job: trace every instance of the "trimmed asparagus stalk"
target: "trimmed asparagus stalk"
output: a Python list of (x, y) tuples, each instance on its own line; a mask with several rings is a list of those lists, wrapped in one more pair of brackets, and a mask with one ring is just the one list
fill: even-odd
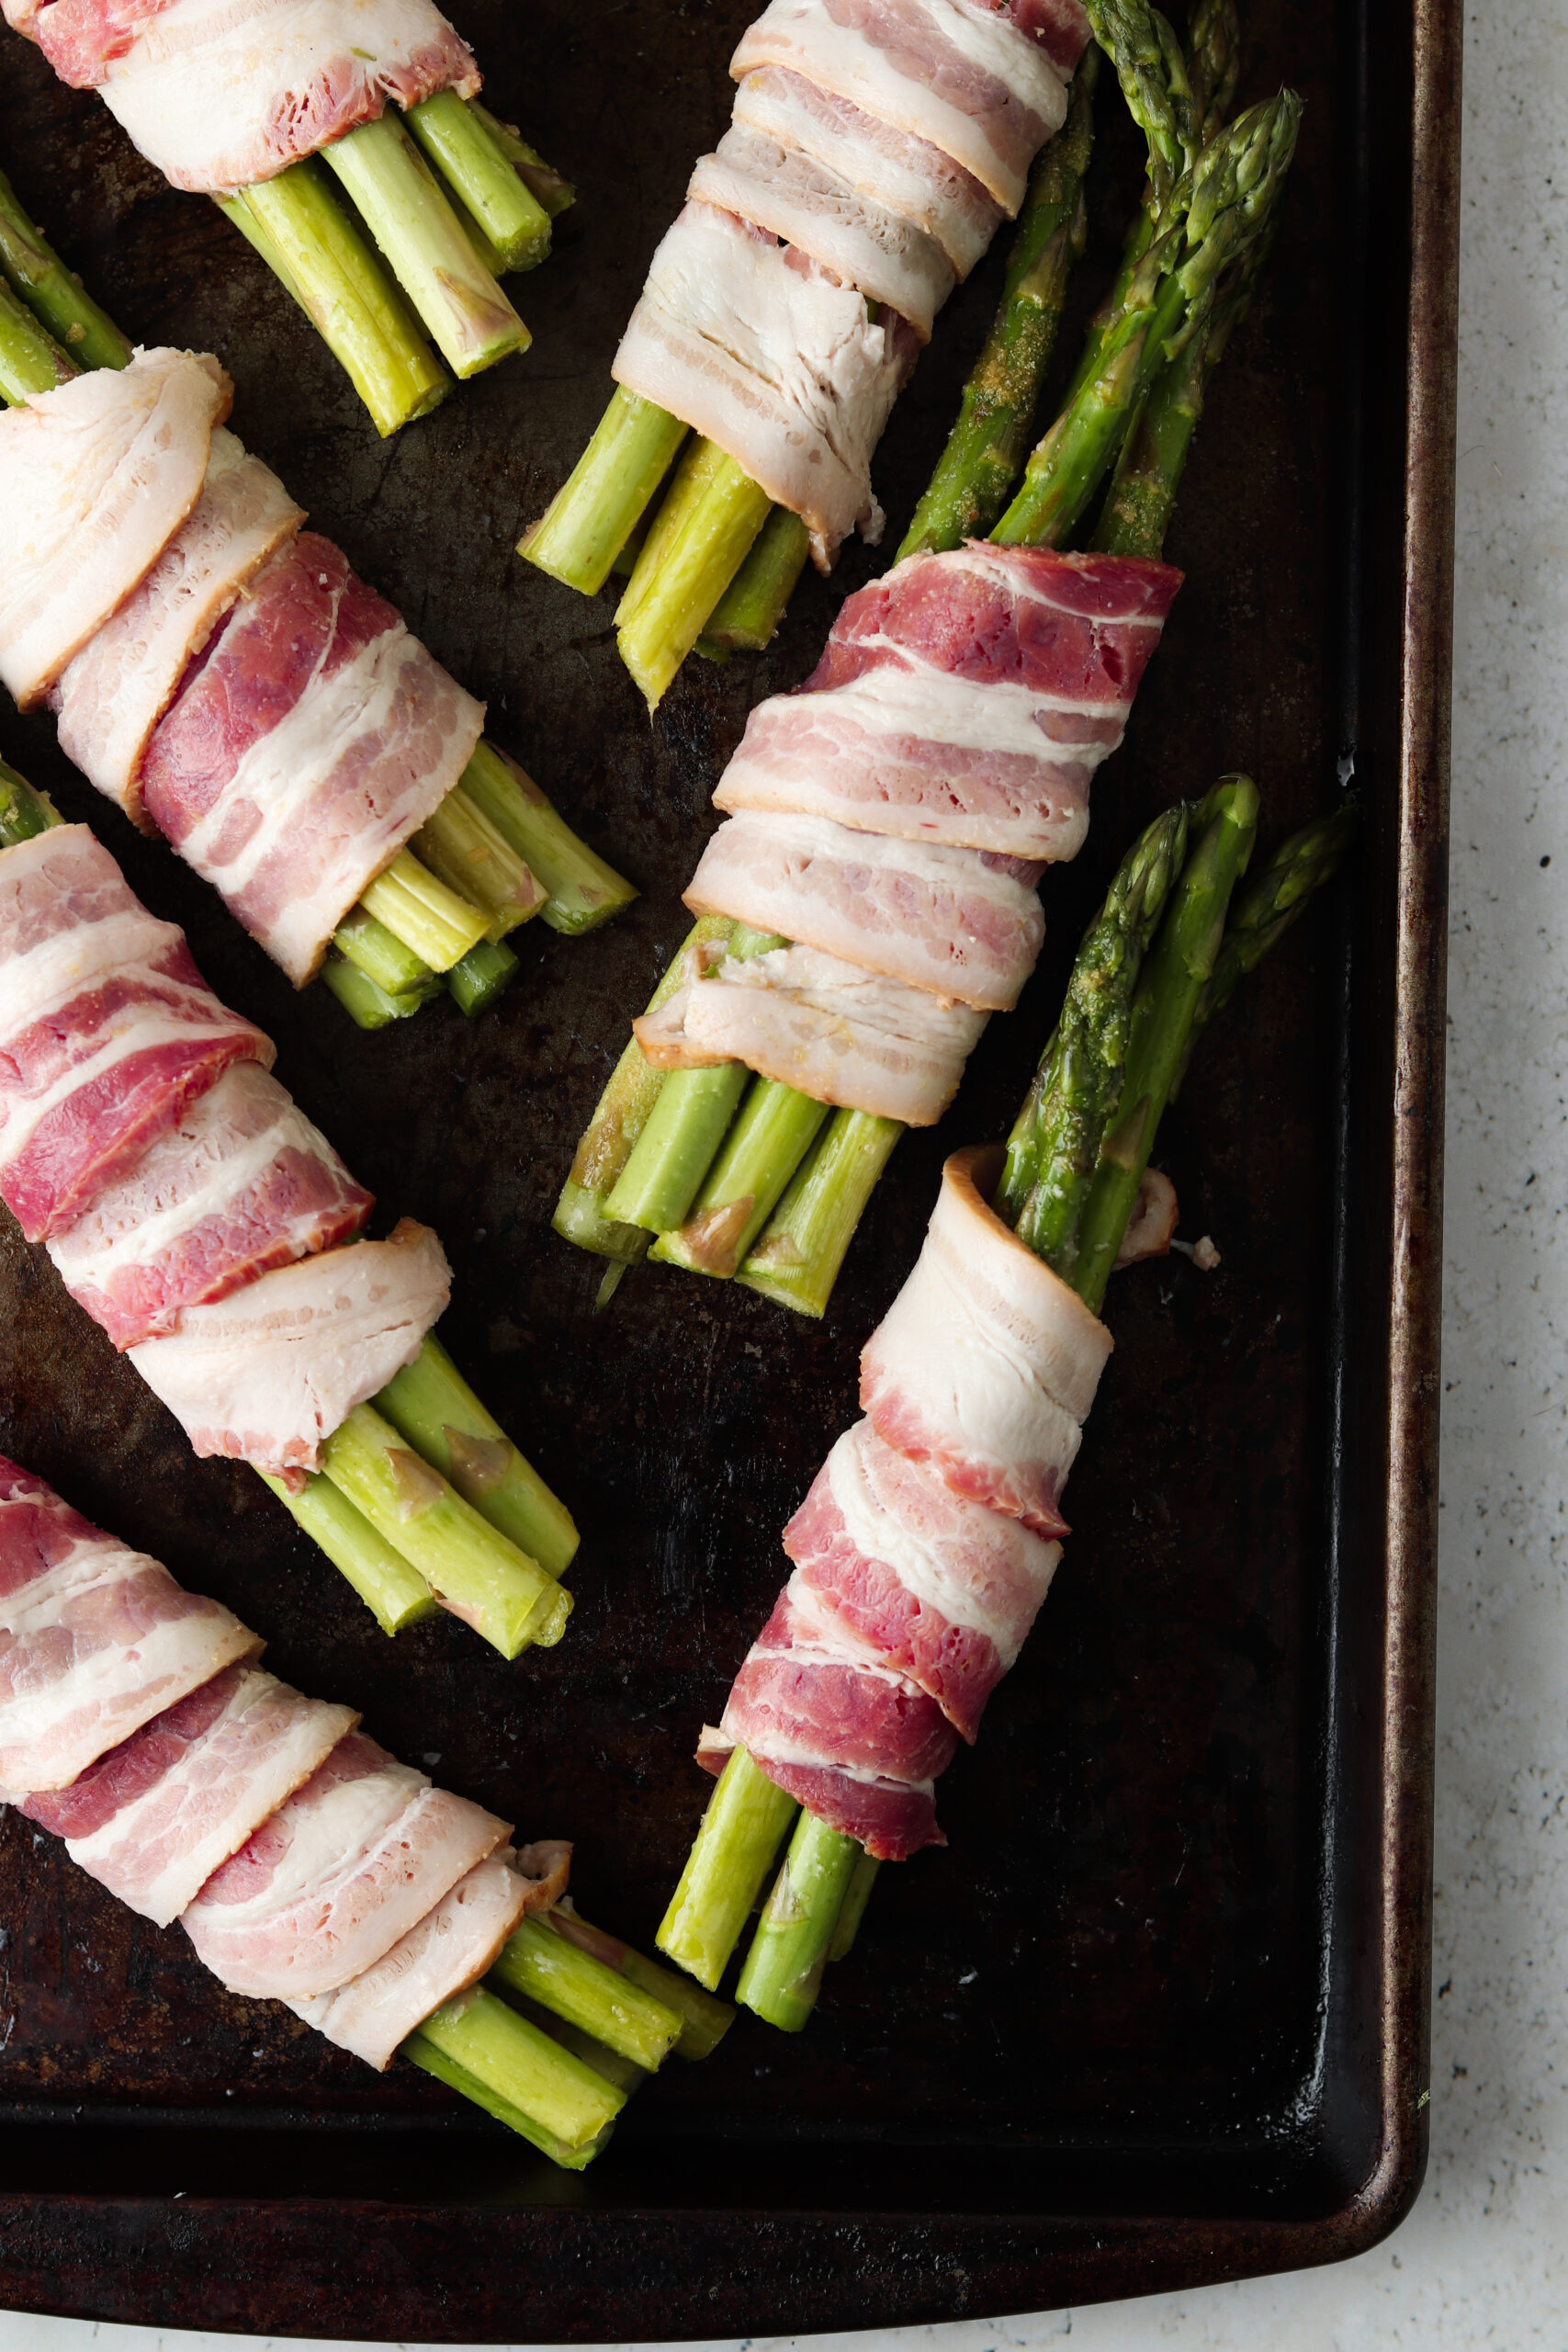
[(442, 981), (421, 956), (361, 907), (355, 908), (334, 932), (333, 944), (341, 955), (376, 983), (378, 989), (394, 998), (427, 989), (439, 990)]
[(710, 2055), (734, 2021), (734, 2007), (696, 1984), (688, 1975), (665, 1968), (581, 1918), (570, 1896), (564, 1897), (547, 1916), (553, 1929), (619, 1971), (634, 1984), (672, 2007), (682, 2018), (682, 2032), (675, 2045), (675, 2055), (695, 2062)]
[(742, 564), (708, 618), (696, 649), (712, 656), (737, 650), (762, 651), (776, 634), (809, 555), (809, 537), (803, 519), (790, 509), (774, 505)]
[(471, 901), (488, 919), (487, 938), (495, 945), (544, 909), (547, 893), (525, 862), (459, 783), (416, 831), (412, 844), (423, 865), (458, 897)]
[(368, 1405), (360, 1405), (322, 1445), (322, 1469), (390, 1544), (420, 1572), (441, 1601), (510, 1660), (532, 1643), (549, 1647), (560, 1638), (572, 1605), (570, 1598), (541, 1566), (491, 1526), (436, 1470), (403, 1443), (398, 1430)]
[(841, 1911), (863, 1850), (855, 1839), (829, 1826), (803, 1809), (784, 1861), (765, 1905), (737, 1987), (737, 1999), (770, 2023), (788, 2032), (803, 2030), (814, 2007)]
[(567, 585), (593, 595), (603, 588), (620, 552), (642, 519), (687, 435), (688, 427), (655, 404), (618, 387), (582, 457), (542, 518), (525, 534), (518, 549), (529, 561)]
[(507, 1987), (502, 1996), (518, 2012), (600, 2075), (629, 2097), (650, 2078), (649, 2071), (531, 1999)]
[(411, 320), (405, 304), (371, 247), (337, 198), (325, 169), (312, 157), (231, 198), (219, 198), (220, 207), (276, 270), (338, 358), (384, 438), (438, 405), (452, 384)]
[(899, 1121), (839, 1109), (797, 1172), (751, 1253), (743, 1261), (737, 1280), (776, 1302), (818, 1318), (823, 1314), (862, 1215), (904, 1128)]
[(80, 368), (124, 368), (131, 357), (131, 345), (112, 320), (89, 296), (75, 275), (70, 272), (20, 205), (7, 178), (0, 172), (0, 270), (20, 300)]
[(407, 992), (388, 992), (362, 967), (335, 953), (330, 954), (321, 971), (321, 981), (360, 1028), (371, 1033), (417, 1014), (442, 989), (443, 982), (437, 978)]
[(466, 1016), (471, 1017), (490, 1008), (508, 988), (520, 968), (518, 958), (506, 944), (486, 940), (464, 956), (446, 974), (446, 985), (455, 1001)]
[(63, 822), (49, 796), (28, 782), (0, 759), (0, 847), (14, 846)]
[(507, 296), (477, 255), (434, 175), (399, 116), (390, 112), (358, 126), (320, 152), (347, 190), (444, 359), (460, 379), (466, 379), (529, 345), (531, 336)]
[(863, 1849), (855, 1861), (849, 1886), (843, 1897), (827, 1957), (829, 1962), (837, 1962), (847, 1957), (853, 1947), (882, 1863)]
[(407, 848), (363, 891), (360, 905), (437, 972), (445, 972), (489, 935), (490, 917), (431, 873)]
[(427, 1582), (327, 1477), (310, 1476), (299, 1494), (291, 1493), (281, 1479), (258, 1469), (258, 1476), (344, 1576), (372, 1612), (384, 1634), (393, 1635), (435, 1612), (438, 1604)]
[(402, 2046), (406, 2055), (431, 2050), (457, 2065), (571, 2151), (582, 2152), (606, 2130), (625, 2105), (625, 2095), (491, 1993), (476, 1986), (442, 2005)]
[(482, 739), (460, 780), (460, 788), (535, 875), (547, 894), (540, 913), (547, 926), (567, 936), (582, 936), (622, 910), (639, 894), (629, 883), (579, 839), (534, 780), (515, 761)]
[(657, 1947), (711, 1992), (716, 1991), (784, 1838), (798, 1809), (796, 1803), (764, 1775), (743, 1747), (732, 1750), (709, 1802), (681, 1880), (656, 1936)]
[(700, 436), (687, 447), (616, 613), (620, 655), (652, 710), (656, 707), (739, 570), (770, 514), (772, 501), (728, 454)]
[(374, 1400), (376, 1408), (420, 1455), (451, 1483), (458, 1494), (525, 1554), (558, 1580), (567, 1572), (579, 1548), (580, 1535), (570, 1513), (509, 1438), (457, 1370), (442, 1343), (430, 1333), (414, 1363), (400, 1371)]
[(1089, 49), (1075, 78), (1067, 121), (1037, 159), (1016, 228), (1000, 307), (963, 392), (957, 422), (898, 552), (898, 560), (920, 551), (946, 550), (989, 533), (1008, 503), (1026, 453), (1031, 426), (1057, 338), (1070, 274), (1088, 236), (1083, 187), (1093, 143), (1093, 94), (1097, 50)]
[(420, 2028), (400, 2045), (400, 2054), (476, 2105), (527, 2142), (564, 2170), (581, 2171), (604, 2150), (614, 2130), (613, 2123), (577, 2148), (545, 2129), (485, 2080), (449, 2056)]
[(663, 1231), (651, 1254), (655, 1259), (720, 1278), (733, 1278), (828, 1119), (829, 1106), (780, 1081), (755, 1080), (685, 1218), (676, 1229)]
[(572, 184), (547, 164), (538, 152), (522, 138), (517, 127), (504, 122), (476, 100), (469, 100), (469, 110), (484, 126), (552, 220), (570, 207), (575, 200), (576, 191)]
[(409, 130), (466, 212), (471, 217), (505, 271), (526, 270), (546, 259), (551, 244), (550, 216), (521, 176), (483, 116), (448, 89), (419, 102), (405, 116)]
[(551, 1928), (545, 1919), (525, 1919), (504, 1946), (490, 1972), (490, 1983), (525, 1996), (649, 2072), (656, 2071), (680, 2038), (683, 2021), (676, 2009)]
[(4, 277), (0, 277), (0, 397), (8, 407), (16, 407), (29, 398), (51, 391), (81, 373), (75, 363), (34, 316)]

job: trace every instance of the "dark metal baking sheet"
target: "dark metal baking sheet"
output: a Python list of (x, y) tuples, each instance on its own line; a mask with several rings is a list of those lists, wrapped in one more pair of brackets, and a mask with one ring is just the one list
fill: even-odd
[[(1001, 1132), (1036, 1055), (1076, 935), (1133, 826), (1226, 766), (1245, 765), (1279, 831), (1320, 804), (1352, 761), (1369, 820), (1355, 876), (1207, 1039), (1165, 1141), (1190, 1234), (1211, 1232), (1224, 1262), (1212, 1276), (1174, 1259), (1120, 1277), (1109, 1308), (1118, 1343), (1073, 1487), (1066, 1564), (1023, 1659), (942, 1785), (950, 1846), (884, 1878), (852, 1960), (798, 2042), (742, 2018), (714, 2062), (671, 2069), (630, 2110), (606, 2161), (565, 2178), (408, 2070), (380, 2079), (328, 2048), (279, 2009), (227, 2000), (184, 1945), (131, 1919), (13, 1815), (0, 1828), (0, 2303), (148, 2324), (366, 2337), (555, 2340), (746, 2335), (978, 2315), (1218, 2279), (1346, 2254), (1389, 2230), (1417, 2191), (1424, 2155), (1459, 7), (1255, 0), (1247, 92), (1289, 78), (1308, 98), (1295, 189), (1267, 293), (1218, 379), (1169, 543), (1187, 581), (1123, 750), (1100, 776), (1090, 844), (1051, 876), (1043, 966), (1015, 1017), (997, 1019), (939, 1133), (901, 1148), (819, 1327), (733, 1290), (648, 1270), (592, 1320), (597, 1271), (551, 1235), (548, 1214), (568, 1158), (626, 1026), (684, 924), (678, 900), (749, 706), (814, 660), (837, 599), (880, 560), (852, 549), (836, 582), (809, 582), (769, 655), (686, 671), (650, 727), (615, 656), (608, 603), (589, 605), (529, 572), (512, 554), (608, 390), (607, 365), (653, 245), (728, 110), (726, 60), (754, 0), (526, 9), (458, 0), (497, 104), (516, 115), (583, 190), (548, 268), (523, 284), (530, 356), (378, 446), (330, 360), (210, 208), (171, 194), (132, 153), (96, 101), (54, 85), (18, 41), (3, 42), (6, 164), (24, 196), (133, 333), (221, 352), (237, 380), (236, 424), (491, 712), (491, 724), (643, 890), (631, 918), (585, 945), (525, 934), (523, 980), (500, 1015), (468, 1025), (446, 1008), (372, 1040), (318, 994), (298, 1001), (192, 876), (135, 836), (64, 767), (47, 723), (0, 718), (0, 747), (90, 819), (222, 991), (276, 1035), (282, 1075), (377, 1192), (440, 1228), (457, 1270), (445, 1330), (482, 1389), (577, 1510), (585, 1531), (568, 1640), (506, 1668), (455, 1623), (388, 1643), (245, 1471), (197, 1464), (130, 1370), (68, 1304), (41, 1255), (0, 1234), (0, 1443), (269, 1636), (272, 1663), (363, 1709), (383, 1740), (511, 1817), (577, 1839), (583, 1909), (649, 1943), (706, 1784), (689, 1760), (780, 1579), (776, 1531), (852, 1411), (860, 1346), (916, 1252), (945, 1149)], [(994, 295), (1000, 254), (951, 307), (897, 414), (876, 472), (897, 531), (923, 480)], [(1136, 187), (1134, 145), (1109, 132), (1094, 165), (1094, 244), (1080, 292), (1104, 284)]]

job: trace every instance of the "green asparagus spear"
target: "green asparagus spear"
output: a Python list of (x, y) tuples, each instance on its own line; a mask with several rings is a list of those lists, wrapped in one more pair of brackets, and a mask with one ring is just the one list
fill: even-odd
[(580, 1535), (569, 1511), (519, 1451), (459, 1373), (443, 1344), (431, 1333), (413, 1363), (400, 1371), (374, 1400), (377, 1408), (428, 1464), (449, 1480), (459, 1495), (522, 1551), (557, 1579), (567, 1572), (579, 1548)]
[(855, 1878), (857, 1864), (866, 1859), (859, 1843), (803, 1810), (783, 1864), (766, 1903), (737, 1986), (737, 2000), (786, 2032), (803, 2030), (815, 2005), (843, 1905)]
[(711, 1992), (716, 1990), (782, 1841), (799, 1807), (760, 1770), (744, 1748), (733, 1749), (712, 1795), (681, 1880), (656, 1937), (658, 1947)]
[(62, 822), (48, 795), (34, 787), (0, 759), (0, 847), (14, 846)]
[(67, 268), (20, 205), (7, 178), (0, 172), (0, 270), (15, 293), (81, 369), (125, 367), (132, 355), (130, 342)]
[(618, 386), (600, 424), (574, 469), (541, 519), (525, 533), (518, 550), (532, 563), (566, 584), (592, 595), (604, 587), (621, 551), (643, 518), (687, 435), (688, 427), (655, 404)]

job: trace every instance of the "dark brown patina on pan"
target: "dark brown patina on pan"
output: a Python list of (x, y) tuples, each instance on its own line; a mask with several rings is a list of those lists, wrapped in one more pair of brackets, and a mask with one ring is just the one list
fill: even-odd
[[(394, 1646), (244, 1471), (198, 1464), (134, 1375), (68, 1303), (41, 1256), (0, 1237), (0, 1443), (267, 1633), (285, 1674), (365, 1708), (371, 1727), (523, 1826), (579, 1840), (579, 1895), (588, 1915), (649, 1940), (706, 1785), (690, 1760), (694, 1732), (720, 1700), (782, 1575), (775, 1533), (852, 1409), (857, 1350), (908, 1271), (943, 1155), (1005, 1128), (1048, 1023), (1077, 931), (1133, 827), (1226, 766), (1245, 766), (1276, 831), (1316, 808), (1350, 758), (1369, 820), (1348, 885), (1204, 1040), (1165, 1154), (1189, 1236), (1212, 1233), (1224, 1255), (1212, 1276), (1173, 1258), (1118, 1278), (1109, 1317), (1119, 1338), (1071, 1494), (1076, 1532), (1042, 1625), (942, 1791), (951, 1847), (883, 1876), (859, 1947), (794, 2043), (745, 2018), (702, 2067), (672, 2066), (629, 2111), (607, 2160), (567, 2179), (403, 2068), (379, 2080), (278, 2010), (225, 1999), (175, 1930), (155, 1932), (10, 1815), (0, 1832), (0, 2303), (155, 2324), (377, 2338), (603, 2339), (770, 2334), (978, 2315), (1193, 2284), (1348, 2254), (1406, 2210), (1425, 2159), (1459, 9), (1263, 0), (1250, 9), (1249, 95), (1289, 79), (1310, 103), (1269, 293), (1218, 379), (1168, 550), (1189, 575), (1125, 745), (1099, 782), (1088, 850), (1045, 885), (1049, 940), (1020, 1012), (994, 1022), (948, 1122), (900, 1148), (821, 1327), (733, 1290), (655, 1270), (626, 1283), (608, 1318), (588, 1312), (600, 1271), (549, 1231), (574, 1136), (683, 922), (678, 900), (747, 708), (813, 661), (836, 601), (879, 560), (852, 550), (836, 581), (809, 582), (771, 655), (719, 670), (691, 662), (651, 728), (619, 668), (606, 602), (592, 605), (538, 578), (510, 551), (581, 446), (649, 253), (728, 110), (727, 57), (751, 3), (454, 11), (512, 112), (584, 192), (522, 304), (535, 351), (468, 387), (434, 419), (379, 447), (331, 360), (217, 215), (139, 164), (96, 101), (56, 88), (32, 52), (7, 38), (5, 158), (26, 199), (125, 323), (145, 339), (217, 349), (238, 384), (236, 424), (491, 712), (493, 731), (646, 896), (613, 932), (573, 945), (524, 934), (525, 975), (501, 1013), (468, 1027), (447, 1009), (367, 1040), (327, 1000), (297, 998), (167, 852), (140, 841), (63, 766), (46, 723), (0, 722), (5, 750), (90, 819), (158, 911), (183, 921), (204, 970), (279, 1037), (282, 1072), (389, 1215), (427, 1218), (457, 1272), (446, 1336), (585, 1532), (567, 1641), (509, 1669), (456, 1623), (416, 1628)], [(876, 469), (897, 530), (907, 516), (994, 298), (999, 254), (944, 318)], [(1134, 199), (1135, 143), (1124, 125), (1102, 140), (1080, 300), (1106, 282)]]

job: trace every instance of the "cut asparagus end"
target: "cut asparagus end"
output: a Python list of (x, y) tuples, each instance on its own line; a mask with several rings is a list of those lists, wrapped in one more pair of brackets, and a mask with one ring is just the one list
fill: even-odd
[(682, 1224), (736, 1113), (751, 1074), (743, 1063), (732, 1062), (705, 1068), (677, 1069), (668, 1074), (647, 1123), (604, 1207), (607, 1218), (660, 1234)]
[(567, 585), (592, 595), (603, 588), (616, 560), (662, 482), (687, 432), (687, 426), (655, 404), (618, 387), (582, 457), (542, 518), (525, 536), (518, 549), (529, 561)]
[(712, 1795), (679, 1883), (656, 1937), (657, 1947), (712, 1993), (716, 1989), (798, 1805), (760, 1770), (743, 1747), (733, 1748)]
[(404, 849), (363, 893), (360, 905), (436, 972), (446, 972), (488, 935), (491, 917), (433, 874), (411, 851)]
[(743, 1285), (798, 1312), (819, 1318), (825, 1311), (845, 1256), (874, 1188), (904, 1129), (900, 1123), (860, 1112), (836, 1111), (796, 1174), (737, 1277)]
[(696, 2062), (711, 2054), (734, 2021), (735, 2010), (730, 2004), (715, 1996), (683, 1973), (665, 1968), (583, 1919), (567, 1895), (547, 1915), (558, 1933), (582, 1945), (632, 1982), (674, 2009), (682, 2019), (682, 2033), (674, 2047), (676, 2055)]
[(49, 795), (34, 787), (0, 759), (0, 847), (14, 846), (62, 822)]
[(0, 269), (17, 295), (80, 369), (122, 368), (129, 363), (133, 346), (109, 317), (89, 296), (27, 214), (4, 174), (0, 172)]
[(625, 2095), (491, 1992), (476, 1986), (443, 2005), (410, 2037), (460, 2067), (543, 2131), (574, 2152), (581, 2152), (611, 2124), (625, 2104)]
[(405, 993), (389, 992), (356, 964), (334, 953), (329, 956), (320, 974), (323, 983), (360, 1028), (372, 1032), (418, 1013), (442, 988), (438, 978)]
[(471, 902), (489, 918), (488, 938), (496, 944), (544, 909), (547, 893), (526, 862), (459, 783), (413, 836), (412, 845), (423, 865), (459, 897)]
[(684, 1222), (676, 1229), (663, 1232), (651, 1253), (656, 1259), (722, 1279), (734, 1277), (829, 1117), (829, 1106), (779, 1081), (759, 1079), (751, 1086)]
[(836, 1962), (847, 1957), (853, 1947), (882, 1863), (862, 1849), (856, 1860), (848, 1889), (845, 1893), (827, 1957), (829, 1962)]
[(438, 405), (452, 384), (414, 324), (398, 290), (367, 242), (337, 198), (326, 172), (313, 157), (219, 203), (221, 209), (277, 274), (333, 350), (384, 437)]
[(623, 660), (651, 709), (655, 709), (740, 568), (768, 517), (773, 502), (729, 455), (709, 440), (697, 438), (684, 453), (662, 508), (651, 529), (616, 614), (618, 641)]
[(581, 1538), (570, 1514), (509, 1438), (457, 1370), (442, 1343), (430, 1333), (414, 1363), (400, 1371), (374, 1400), (376, 1408), (480, 1514), (556, 1579), (564, 1575), (577, 1554)]
[(322, 158), (344, 185), (446, 363), (460, 379), (467, 379), (530, 345), (528, 331), (500, 285), (475, 253), (440, 186), (400, 118), (389, 112), (353, 130), (321, 151)]
[(476, 224), (504, 271), (527, 269), (545, 260), (550, 246), (550, 216), (527, 186), (483, 116), (448, 89), (419, 102), (406, 114), (407, 126), (453, 196)]
[(634, 887), (579, 839), (534, 780), (513, 759), (482, 740), (464, 773), (460, 788), (533, 871), (547, 894), (541, 911), (546, 925), (570, 937), (585, 934), (617, 914), (638, 895)]
[(81, 372), (76, 364), (33, 315), (4, 278), (0, 277), (0, 396), (8, 407), (17, 407), (28, 399), (51, 391)]
[(403, 1442), (399, 1430), (370, 1406), (356, 1407), (322, 1446), (322, 1470), (387, 1541), (420, 1572), (443, 1605), (468, 1623), (509, 1660), (531, 1643), (549, 1647), (561, 1637), (571, 1606), (570, 1596), (538, 1565), (491, 1525), (432, 1466)]
[(390, 1636), (434, 1613), (438, 1605), (428, 1583), (328, 1478), (310, 1475), (300, 1493), (292, 1493), (281, 1479), (260, 1470), (257, 1475), (342, 1574), (371, 1611), (382, 1631)]
[(423, 990), (440, 990), (440, 979), (425, 961), (362, 907), (356, 907), (345, 917), (333, 936), (338, 953), (369, 978), (385, 993), (395, 998)]
[(537, 151), (522, 138), (517, 127), (502, 121), (476, 100), (469, 100), (469, 110), (481, 121), (552, 220), (570, 207), (577, 198), (574, 185), (551, 167)]
[(529, 1998), (649, 2072), (656, 2071), (681, 2037), (683, 2019), (675, 2008), (558, 1933), (543, 1918), (525, 1918), (498, 1955), (490, 1973), (491, 1982)]
[(782, 2030), (798, 2032), (804, 2029), (815, 2005), (843, 1905), (863, 1850), (856, 1840), (828, 1826), (809, 1812), (803, 1811), (763, 1911), (737, 1987), (737, 2000)]
[(446, 986), (464, 1015), (471, 1017), (491, 1008), (508, 989), (520, 968), (519, 959), (506, 944), (483, 941), (458, 961), (446, 975)]
[(615, 2128), (611, 2125), (576, 2150), (545, 2129), (477, 2075), (447, 2056), (420, 2028), (400, 2045), (400, 2054), (491, 2115), (565, 2170), (581, 2171), (602, 2153)]
[[(615, 1222), (605, 1215), (604, 1197), (568, 1177), (552, 1218), (553, 1229), (563, 1238), (589, 1253), (615, 1261), (611, 1271), (617, 1273), (645, 1259), (654, 1237), (643, 1228)], [(600, 1305), (608, 1303), (602, 1289)]]
[(777, 633), (809, 555), (809, 537), (804, 521), (790, 509), (774, 505), (745, 560), (711, 614), (696, 649), (716, 659), (734, 651), (763, 650)]

